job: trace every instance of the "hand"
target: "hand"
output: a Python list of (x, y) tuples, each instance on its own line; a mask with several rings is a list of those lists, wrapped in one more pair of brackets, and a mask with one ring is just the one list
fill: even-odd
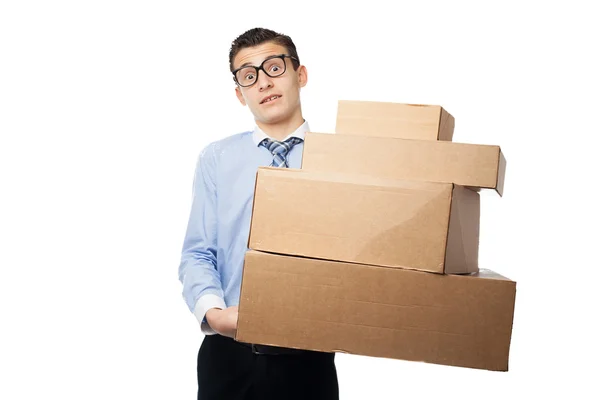
[(222, 310), (217, 308), (213, 308), (207, 311), (206, 315), (206, 319), (210, 327), (219, 334), (229, 337), (234, 338), (237, 330), (238, 312), (238, 306), (233, 306)]

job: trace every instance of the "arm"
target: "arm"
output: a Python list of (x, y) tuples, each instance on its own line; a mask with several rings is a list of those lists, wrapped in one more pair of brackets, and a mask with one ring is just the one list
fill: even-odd
[(208, 325), (205, 317), (208, 310), (213, 308), (226, 309), (219, 271), (217, 271), (216, 249), (217, 237), (217, 217), (215, 169), (216, 163), (213, 145), (209, 145), (202, 151), (197, 160), (193, 183), (192, 204), (182, 250), (181, 261), (179, 267), (179, 279), (183, 285), (183, 296), (190, 311), (195, 315), (199, 322), (203, 333), (209, 335), (217, 333)]

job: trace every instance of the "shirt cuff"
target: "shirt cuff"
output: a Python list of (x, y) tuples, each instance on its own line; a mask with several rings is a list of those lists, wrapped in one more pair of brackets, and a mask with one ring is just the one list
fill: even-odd
[(223, 299), (216, 295), (211, 294), (207, 294), (199, 298), (195, 305), (194, 314), (200, 324), (202, 333), (206, 335), (213, 335), (217, 333), (210, 327), (205, 318), (206, 312), (212, 308), (225, 309), (226, 305)]

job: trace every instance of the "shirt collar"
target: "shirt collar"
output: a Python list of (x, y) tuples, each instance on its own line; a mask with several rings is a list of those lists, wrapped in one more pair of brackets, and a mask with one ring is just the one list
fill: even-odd
[[(305, 135), (310, 129), (307, 121), (305, 119), (304, 123), (293, 132), (287, 136), (284, 140), (287, 140), (288, 138), (295, 137), (299, 138), (303, 140), (305, 139)], [(253, 134), (253, 141), (257, 147), (265, 138), (271, 138), (257, 126), (254, 127)]]

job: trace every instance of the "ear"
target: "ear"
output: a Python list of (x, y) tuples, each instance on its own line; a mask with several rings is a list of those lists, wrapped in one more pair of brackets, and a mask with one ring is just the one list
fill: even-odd
[(243, 106), (246, 106), (246, 102), (240, 89), (239, 86), (236, 86), (235, 90), (236, 94), (237, 97), (240, 102)]
[(304, 87), (307, 83), (308, 78), (307, 74), (307, 70), (305, 66), (302, 65), (298, 68), (297, 72), (298, 80), (299, 87)]

